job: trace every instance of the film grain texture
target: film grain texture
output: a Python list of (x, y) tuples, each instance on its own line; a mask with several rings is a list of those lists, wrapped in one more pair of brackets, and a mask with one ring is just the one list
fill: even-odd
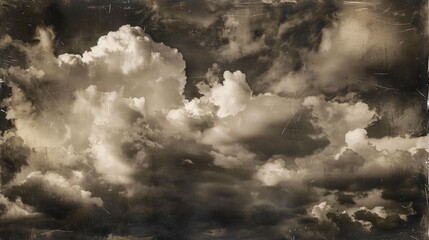
[(0, 240), (170, 240), (273, 240), (374, 239), (413, 240), (428, 239), (428, 105), (427, 2), (422, 0), (118, 0), (0, 0)]

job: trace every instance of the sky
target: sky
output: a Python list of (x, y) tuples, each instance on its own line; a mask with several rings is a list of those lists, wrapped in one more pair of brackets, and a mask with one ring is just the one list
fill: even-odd
[(36, 0), (29, 1), (3, 0), (0, 7), (0, 239), (119, 240), (157, 239), (197, 240), (220, 239), (284, 240), (307, 239), (426, 239), (428, 235), (427, 204), (428, 117), (427, 50), (427, 3), (423, 1), (378, 0), (356, 1), (322, 0)]

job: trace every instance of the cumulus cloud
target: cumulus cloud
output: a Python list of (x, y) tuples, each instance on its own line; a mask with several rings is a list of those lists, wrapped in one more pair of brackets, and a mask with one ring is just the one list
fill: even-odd
[[(326, 145), (326, 139), (321, 136), (317, 136), (318, 129), (309, 122), (309, 118), (305, 117), (308, 114), (298, 100), (279, 97), (271, 94), (262, 94), (253, 97), (242, 111), (232, 117), (219, 120), (215, 126), (205, 131), (202, 136), (202, 142), (217, 147), (223, 146), (235, 143), (244, 143), (245, 147), (254, 152), (267, 155), (282, 154), (292, 156), (308, 154)], [(295, 141), (297, 139), (301, 140), (301, 144)], [(267, 139), (272, 139), (273, 142), (269, 143)]]
[[(134, 123), (138, 117), (142, 117), (142, 111), (144, 111), (144, 98), (125, 99), (119, 94), (115, 92), (103, 93), (98, 92), (96, 86), (91, 86), (84, 90), (76, 92), (76, 98), (72, 108), (72, 113), (76, 114), (76, 121), (79, 122), (79, 116), (85, 116), (86, 119), (80, 121), (81, 127), (86, 126), (86, 135), (78, 134), (79, 140), (85, 142), (89, 141), (89, 149), (95, 160), (94, 165), (98, 172), (102, 174), (108, 181), (122, 184), (131, 182), (130, 177), (134, 171), (132, 165), (127, 162), (125, 157), (121, 151), (122, 142), (128, 130), (132, 129)], [(91, 124), (85, 126), (90, 118)], [(145, 159), (140, 159), (141, 163)]]
[[(185, 82), (185, 63), (182, 56), (177, 49), (170, 48), (161, 43), (156, 43), (138, 27), (133, 27), (126, 25), (114, 32), (110, 32), (105, 36), (101, 37), (95, 46), (81, 55), (65, 54), (61, 55), (56, 58), (53, 54), (51, 43), (54, 36), (52, 30), (39, 28), (38, 33), (40, 41), (37, 45), (17, 44), (26, 54), (31, 67), (27, 69), (10, 68), (8, 71), (15, 76), (22, 86), (29, 88), (28, 84), (35, 84), (30, 82), (28, 78), (35, 78), (42, 84), (49, 84), (46, 88), (56, 90), (50, 94), (59, 92), (67, 96), (76, 89), (80, 89), (95, 85), (99, 87), (101, 91), (107, 92), (121, 89), (125, 97), (145, 97), (148, 111), (160, 111), (164, 108), (170, 108), (181, 104), (183, 99), (182, 95)], [(159, 94), (163, 95), (163, 99), (156, 99)], [(34, 88), (27, 91), (35, 91)]]
[[(94, 159), (94, 166), (108, 181), (116, 183), (130, 183), (133, 172), (133, 166), (122, 153), (121, 146), (130, 133), (126, 130), (132, 129), (138, 119), (183, 104), (184, 62), (178, 51), (154, 42), (139, 28), (123, 26), (116, 32), (112, 32), (101, 38), (95, 47), (81, 55), (62, 54), (57, 59), (53, 55), (50, 42), (53, 36), (52, 30), (37, 30), (40, 41), (37, 45), (19, 45), (23, 50), (33, 53), (26, 56), (31, 64), (41, 57), (45, 58), (42, 62), (51, 61), (49, 65), (33, 65), (28, 69), (12, 68), (8, 70), (15, 83), (11, 83), (13, 95), (3, 102), (8, 109), (7, 116), (15, 125), (15, 131), (28, 145), (41, 151), (66, 148), (78, 154), (74, 166), (88, 157)], [(57, 91), (65, 95), (55, 101), (52, 93)], [(29, 87), (33, 84), (40, 84), (44, 90)], [(138, 156), (140, 162), (144, 162), (144, 155), (142, 151)], [(157, 98), (162, 95), (163, 101)], [(33, 73), (41, 71), (41, 75)], [(39, 51), (45, 54), (40, 56)], [(55, 80), (49, 77), (56, 76)]]
[(271, 186), (277, 185), (280, 181), (290, 180), (296, 172), (288, 170), (285, 166), (285, 162), (281, 159), (275, 159), (271, 160), (270, 160), (259, 168), (256, 174), (256, 178), (261, 181), (264, 185)]
[[(175, 132), (181, 132), (185, 137), (191, 133), (193, 138), (202, 143), (210, 145), (215, 149), (214, 153), (218, 163), (220, 155), (215, 152), (221, 153), (232, 161), (237, 155), (246, 156), (243, 160), (248, 161), (253, 158), (245, 151), (269, 157), (275, 154), (282, 154), (290, 156), (306, 155), (326, 146), (327, 140), (320, 134), (320, 129), (310, 122), (311, 116), (300, 100), (292, 98), (285, 98), (269, 93), (253, 95), (244, 74), (238, 71), (232, 73), (227, 70), (224, 74), (223, 84), (216, 82), (200, 85), (200, 92), (203, 96), (187, 101), (184, 107), (171, 110), (167, 115), (168, 122), (175, 128)], [(266, 139), (275, 139), (270, 144)], [(232, 149), (242, 149), (235, 153)], [(212, 112), (216, 110), (216, 116), (213, 116)], [(195, 129), (196, 125), (201, 127)]]
[(37, 210), (49, 216), (60, 218), (67, 216), (80, 208), (95, 206), (101, 207), (104, 203), (100, 198), (92, 197), (90, 192), (84, 190), (78, 185), (72, 184), (62, 176), (55, 173), (48, 172), (44, 174), (36, 171), (29, 174), (25, 180), (20, 185), (16, 185), (6, 192), (7, 197), (14, 200), (19, 197), (23, 203), (32, 206)]
[(317, 205), (313, 206), (313, 207), (311, 210), (311, 214), (321, 222), (329, 222), (329, 220), (327, 216), (327, 214), (332, 208), (331, 206), (326, 203), (328, 202), (322, 202)]
[[(340, 211), (335, 207), (330, 205), (325, 201), (313, 206), (309, 211), (312, 216), (318, 220), (319, 224), (331, 225), (338, 233), (340, 235), (344, 234), (352, 236), (354, 235), (366, 235), (372, 231), (380, 230), (382, 229), (386, 230), (397, 227), (402, 224), (405, 224), (407, 220), (407, 216), (411, 216), (415, 214), (412, 210), (404, 208), (403, 214), (392, 211), (388, 211), (382, 206), (375, 206), (371, 209), (366, 207), (356, 207)], [(346, 229), (353, 230), (353, 234), (342, 232)]]
[(222, 85), (214, 86), (211, 90), (211, 97), (213, 104), (219, 107), (217, 114), (221, 118), (235, 115), (243, 110), (246, 106), (252, 95), (252, 91), (249, 86), (246, 82), (245, 75), (239, 71), (232, 73), (227, 70), (224, 74), (224, 81)]
[[(80, 61), (89, 71), (87, 80), (96, 85), (103, 91), (112, 91), (121, 88), (125, 97), (144, 97), (146, 101), (148, 111), (159, 111), (165, 108), (170, 108), (181, 104), (183, 90), (185, 83), (185, 63), (182, 56), (177, 49), (170, 48), (161, 43), (156, 43), (138, 27), (131, 27), (127, 25), (122, 27), (117, 31), (109, 33), (99, 39), (97, 45), (91, 48), (91, 50), (84, 53), (80, 56), (67, 54), (59, 56), (60, 64), (72, 65), (68, 67), (73, 67), (72, 63), (78, 64)], [(162, 94), (162, 99), (158, 98)]]

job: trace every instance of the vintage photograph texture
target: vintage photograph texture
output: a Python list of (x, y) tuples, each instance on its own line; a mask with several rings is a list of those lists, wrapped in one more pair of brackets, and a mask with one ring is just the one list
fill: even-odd
[(40, 0), (0, 0), (0, 240), (188, 240), (415, 240), (428, 239), (428, 100), (427, 21), (428, 3), (423, 0)]

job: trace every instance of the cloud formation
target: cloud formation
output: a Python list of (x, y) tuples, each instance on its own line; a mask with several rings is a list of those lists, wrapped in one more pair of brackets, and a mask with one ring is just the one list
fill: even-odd
[[(1, 39), (0, 50), (11, 49), (22, 58), (21, 64), (3, 65), (0, 69), (7, 88), (1, 107), (11, 127), (4, 128), (0, 140), (1, 191), (0, 196), (0, 234), (7, 239), (42, 237), (57, 239), (143, 239), (369, 239), (383, 237), (400, 240), (403, 235), (424, 236), (421, 222), (425, 215), (424, 187), (426, 179), (424, 166), (428, 151), (427, 138), (405, 130), (410, 126), (418, 128), (419, 107), (411, 107), (412, 99), (395, 109), (393, 101), (381, 92), (378, 99), (368, 96), (378, 90), (401, 89), (393, 77), (390, 82), (379, 70), (406, 69), (401, 55), (408, 50), (408, 43), (400, 42), (416, 37), (401, 34), (397, 25), (384, 26), (393, 16), (380, 14), (377, 8), (357, 9), (335, 4), (331, 1), (261, 1), (248, 6), (245, 1), (184, 3), (178, 2), (170, 8), (166, 1), (132, 1), (134, 14), (145, 14), (161, 28), (169, 23), (178, 29), (170, 37), (148, 34), (152, 26), (142, 27), (120, 24), (112, 31), (104, 33), (84, 51), (58, 52), (56, 28), (39, 26), (32, 41), (22, 41), (8, 35)], [(189, 75), (197, 65), (187, 59), (202, 59), (206, 56), (211, 67), (202, 78)], [(187, 31), (188, 47), (177, 49), (161, 42), (177, 43), (174, 38), (192, 27), (192, 31)], [(397, 130), (387, 136), (377, 128), (386, 124)], [(403, 113), (407, 115), (391, 122), (387, 116)], [(109, 12), (122, 11), (113, 2)], [(386, 54), (379, 54), (381, 44), (388, 50)], [(363, 84), (356, 84), (355, 78), (365, 79)], [(381, 28), (384, 34), (374, 35)], [(205, 10), (192, 14), (197, 9)]]

